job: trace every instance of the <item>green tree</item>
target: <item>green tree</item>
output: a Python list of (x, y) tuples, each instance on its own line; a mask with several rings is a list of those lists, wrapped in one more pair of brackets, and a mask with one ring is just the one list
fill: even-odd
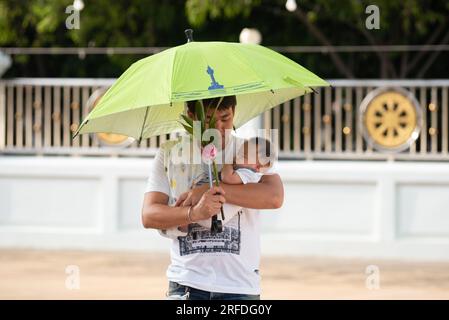
[[(190, 22), (195, 26), (200, 27), (216, 19), (232, 19), (245, 17), (252, 21), (258, 21), (253, 18), (264, 12), (272, 16), (256, 26), (265, 29), (267, 21), (274, 22), (273, 18), (293, 19), (296, 23), (291, 23), (281, 26), (270, 23), (269, 33), (276, 33), (281, 32), (288, 37), (280, 37), (276, 39), (285, 39), (287, 43), (276, 43), (276, 45), (323, 45), (327, 46), (344, 45), (369, 45), (374, 47), (378, 45), (442, 44), (448, 44), (449, 38), (448, 15), (449, 17), (449, 2), (444, 0), (434, 1), (406, 0), (402, 1), (380, 0), (341, 0), (337, 1), (321, 0), (304, 0), (298, 1), (298, 7), (294, 12), (290, 12), (285, 9), (285, 0), (249, 0), (243, 1), (233, 0), (229, 1), (221, 0), (210, 1), (194, 0), (187, 0), (186, 5), (187, 15)], [(375, 54), (379, 62), (377, 77), (388, 78), (423, 77), (435, 63), (441, 52), (416, 52), (388, 53), (377, 50)], [(340, 75), (351, 78), (364, 75), (360, 68), (370, 64), (359, 64), (365, 60), (366, 54), (351, 55), (344, 58), (341, 53), (329, 52), (331, 60)], [(365, 26), (365, 20), (368, 16), (365, 12), (367, 5), (377, 5), (380, 10), (380, 30), (368, 30)], [(447, 67), (447, 51), (443, 57)]]
[[(149, 1), (133, 0), (105, 0), (85, 1), (85, 7), (80, 13), (80, 29), (66, 29), (66, 20), (69, 15), (65, 13), (66, 7), (73, 4), (73, 0), (36, 0), (32, 1), (18, 0), (0, 0), (0, 46), (7, 47), (129, 47), (172, 46), (185, 43), (185, 37), (183, 31), (189, 26), (184, 14), (184, 1), (154, 0)], [(113, 77), (117, 76), (133, 62), (144, 55), (90, 55), (85, 57), (71, 56), (26, 55), (14, 57), (15, 68), (6, 75), (11, 76), (78, 76)]]
[[(154, 46), (169, 47), (185, 43), (184, 29), (194, 27), (194, 39), (198, 41), (220, 40), (225, 41), (239, 41), (239, 34), (243, 27), (253, 27), (259, 29), (263, 36), (263, 46), (321, 45), (335, 46), (339, 45), (444, 44), (449, 41), (449, 2), (442, 0), (423, 1), (417, 0), (390, 1), (386, 0), (297, 0), (298, 6), (296, 11), (290, 12), (285, 9), (285, 0), (113, 0), (84, 0), (85, 6), (80, 15), (80, 29), (68, 30), (65, 25), (67, 15), (64, 11), (74, 0), (0, 0), (0, 47), (141, 47)], [(334, 52), (312, 53), (283, 53), (326, 78), (352, 77), (363, 78), (399, 78), (446, 77), (449, 66), (448, 52), (428, 51), (387, 53), (381, 51), (350, 53)], [(14, 57), (12, 68), (7, 72), (6, 77), (25, 76), (82, 77), (117, 77), (132, 63), (145, 55), (20, 55)], [(369, 30), (365, 29), (366, 5), (375, 4), (380, 8), (380, 30)]]

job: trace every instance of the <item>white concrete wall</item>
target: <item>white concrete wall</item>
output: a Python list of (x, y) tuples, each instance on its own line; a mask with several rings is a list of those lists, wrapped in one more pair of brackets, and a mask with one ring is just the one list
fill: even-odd
[[(263, 222), (262, 249), (263, 254), (283, 254), (449, 260), (449, 163), (412, 163), (305, 161), (283, 161), (277, 165), (285, 185), (285, 201), (282, 209), (274, 211), (262, 211)], [(155, 230), (146, 230), (141, 226), (140, 213), (145, 185), (151, 159), (53, 157), (5, 157), (0, 157), (0, 247), (57, 248), (166, 251), (169, 247), (169, 240), (161, 237)]]

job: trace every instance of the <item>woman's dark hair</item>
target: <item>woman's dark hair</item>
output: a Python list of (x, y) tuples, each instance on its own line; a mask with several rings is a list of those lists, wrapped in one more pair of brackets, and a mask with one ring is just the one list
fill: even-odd
[[(218, 108), (218, 110), (222, 110), (227, 109), (232, 107), (234, 109), (236, 105), (236, 97), (237, 96), (234, 95), (230, 96), (224, 96)], [(222, 97), (216, 97), (214, 98), (202, 99), (205, 110), (206, 113), (209, 107), (211, 107), (216, 108), (221, 98)], [(187, 101), (187, 105), (188, 111), (192, 113), (193, 114), (195, 114), (195, 105), (197, 101), (198, 100), (195, 100), (191, 101)]]

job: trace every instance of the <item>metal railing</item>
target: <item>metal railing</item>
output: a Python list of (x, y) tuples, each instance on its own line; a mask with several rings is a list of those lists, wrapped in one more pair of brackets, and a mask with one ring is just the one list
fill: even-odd
[(167, 135), (143, 140), (140, 145), (136, 141), (125, 148), (112, 147), (102, 144), (97, 134), (85, 134), (76, 139), (72, 139), (73, 134), (90, 110), (88, 103), (89, 98), (95, 91), (112, 85), (115, 79), (85, 79), (49, 78), (42, 79), (36, 78), (25, 78), (21, 79), (7, 80), (0, 81), (0, 153), (7, 154), (36, 154), (40, 155), (49, 154), (94, 155), (153, 155), (160, 143), (171, 137)]
[[(304, 96), (285, 103), (264, 114), (264, 128), (278, 128), (280, 156), (286, 158), (324, 159), (374, 159), (419, 160), (449, 160), (448, 147), (448, 96), (449, 80), (330, 80), (332, 87), (317, 89), (317, 94)], [(377, 151), (363, 138), (360, 118), (360, 111), (359, 107), (364, 97), (370, 92), (378, 87), (401, 87), (413, 93), (421, 106), (422, 125), (419, 137), (407, 150), (399, 153), (386, 153)]]
[[(263, 114), (263, 127), (278, 129), (280, 157), (296, 159), (386, 159), (409, 160), (449, 160), (448, 145), (448, 98), (449, 80), (330, 80), (332, 87), (317, 89), (317, 94), (310, 94), (287, 102)], [(110, 86), (116, 79), (60, 79), (22, 78), (24, 79), (0, 80), (0, 154), (31, 154), (44, 155), (48, 154), (89, 155), (152, 156), (163, 141), (170, 139), (170, 134), (144, 140), (139, 144), (135, 142), (125, 148), (104, 146), (96, 134), (87, 134), (73, 140), (72, 135), (89, 111), (88, 99), (95, 90)], [(364, 97), (375, 88), (384, 86), (401, 87), (412, 92), (420, 103), (423, 122), (420, 137), (406, 150), (399, 153), (384, 153), (376, 151), (364, 139), (361, 131), (359, 119), (359, 106)]]

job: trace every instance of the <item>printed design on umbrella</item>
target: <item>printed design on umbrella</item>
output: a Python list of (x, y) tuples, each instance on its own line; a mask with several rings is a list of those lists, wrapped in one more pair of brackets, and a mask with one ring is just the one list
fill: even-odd
[(214, 74), (214, 69), (213, 69), (208, 65), (207, 69), (207, 73), (208, 73), (211, 79), (211, 84), (208, 88), (208, 90), (224, 89), (224, 86), (219, 84), (215, 79)]
[[(249, 46), (244, 44), (213, 41), (206, 41), (181, 45), (147, 57), (132, 64), (108, 90), (78, 128), (72, 138), (74, 139), (80, 134), (103, 132), (126, 135), (139, 140), (170, 133), (180, 129), (175, 113), (183, 114), (185, 101), (206, 99), (213, 96), (246, 95), (238, 98), (238, 110), (251, 110), (251, 112), (241, 112), (235, 119), (234, 126), (238, 127), (270, 108), (313, 91), (312, 87), (327, 87), (328, 83), (294, 61), (270, 49), (260, 46)], [(234, 67), (229, 67), (229, 61), (235, 61)]]

